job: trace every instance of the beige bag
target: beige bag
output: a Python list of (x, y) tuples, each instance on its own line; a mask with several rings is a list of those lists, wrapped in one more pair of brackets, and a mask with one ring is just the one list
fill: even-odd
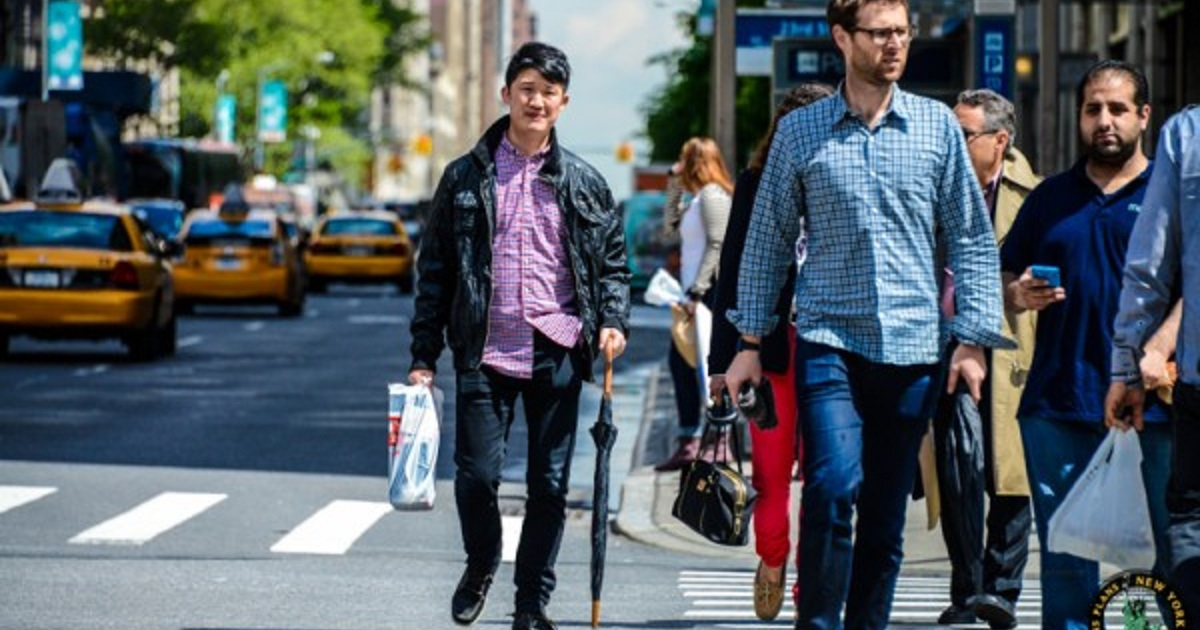
[(671, 304), (672, 320), (670, 332), (676, 350), (690, 367), (695, 368), (697, 364), (696, 323), (694, 316), (689, 315), (680, 303)]

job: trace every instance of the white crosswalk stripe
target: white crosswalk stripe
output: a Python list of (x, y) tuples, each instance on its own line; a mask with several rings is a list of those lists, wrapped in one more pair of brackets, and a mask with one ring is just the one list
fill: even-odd
[[(757, 629), (791, 627), (794, 610), (790, 594), (796, 575), (788, 573), (783, 610), (777, 619), (771, 622), (758, 621), (753, 609), (753, 569), (743, 571), (683, 570), (678, 575), (678, 589), (689, 605), (683, 617), (706, 627), (738, 629)], [(937, 618), (949, 604), (949, 577), (901, 576), (897, 582), (890, 624), (935, 627)], [(1040, 628), (1042, 594), (1038, 579), (1026, 579), (1017, 607), (1018, 630), (1035, 630)], [(1122, 627), (1120, 607), (1109, 606), (1105, 616), (1108, 627)], [(982, 624), (958, 626), (964, 628), (988, 628)]]
[(271, 552), (334, 555), (345, 554), (354, 543), (381, 518), (393, 510), (388, 502), (378, 502), (335, 500), (304, 521), (270, 548)]
[(68, 541), (74, 544), (101, 544), (140, 545), (198, 515), (226, 498), (224, 494), (177, 492), (164, 492), (132, 509), (84, 531)]
[(28, 486), (0, 485), (0, 514), (15, 508), (42, 498), (56, 492), (58, 488), (50, 487)]

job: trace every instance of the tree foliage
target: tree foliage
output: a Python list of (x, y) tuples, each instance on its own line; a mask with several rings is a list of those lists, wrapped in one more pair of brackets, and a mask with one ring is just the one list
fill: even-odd
[[(678, 25), (693, 41), (689, 47), (652, 57), (648, 63), (663, 66), (669, 76), (666, 84), (650, 95), (642, 107), (646, 122), (645, 136), (651, 144), (650, 157), (651, 162), (675, 162), (682, 144), (692, 137), (709, 135), (712, 37), (696, 35), (696, 16), (681, 12), (677, 17)], [(761, 77), (739, 77), (736, 83), (735, 119), (736, 131), (736, 155), (734, 168), (742, 166), (767, 129), (771, 115), (770, 81)], [(764, 0), (738, 0), (738, 7), (762, 7)]]
[[(365, 114), (374, 85), (400, 84), (406, 60), (429, 46), (421, 15), (390, 0), (272, 0), (268, 2), (246, 2), (242, 0), (95, 0), (85, 39), (89, 52), (121, 61), (152, 60), (166, 70), (177, 69), (180, 74), (180, 136), (204, 136), (210, 132), (217, 93), (216, 79), (224, 69), (228, 78), (223, 91), (237, 97), (237, 138), (245, 146), (253, 145), (256, 95), (259, 83), (267, 79), (285, 81), (289, 94), (289, 134), (296, 138), (298, 130), (310, 124), (320, 130), (322, 139), (337, 139), (337, 149), (325, 158), (355, 174), (369, 148)], [(271, 146), (268, 163), (277, 172), (289, 161), (290, 145)]]

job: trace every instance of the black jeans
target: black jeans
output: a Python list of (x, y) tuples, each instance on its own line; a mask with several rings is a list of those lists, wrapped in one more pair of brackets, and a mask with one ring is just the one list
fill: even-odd
[[(963, 385), (955, 395), (941, 395), (934, 419), (934, 425), (941, 505), (942, 532), (951, 564), (951, 601), (962, 608), (972, 596), (984, 593), (998, 595), (1015, 604), (1021, 589), (1023, 572), (1027, 561), (1032, 520), (1031, 500), (1028, 496), (997, 495), (994, 486), (993, 440), (989, 381), (985, 381), (979, 406), (973, 404)], [(988, 495), (986, 546), (984, 538), (984, 493)], [(983, 451), (967, 453), (965, 449)]]
[(515, 564), (516, 604), (517, 612), (542, 612), (556, 584), (554, 567), (563, 535), (570, 466), (575, 443), (581, 385), (579, 352), (565, 349), (536, 333), (532, 379), (519, 379), (502, 375), (488, 367), (458, 373), (455, 495), (468, 566), (471, 570), (494, 572), (501, 562), (502, 532), (497, 498), (508, 437), (518, 396), (523, 400), (528, 431), (528, 447), (526, 512)]
[(1171, 547), (1172, 581), (1185, 605), (1186, 614), (1192, 617), (1200, 614), (1200, 390), (1197, 386), (1178, 382), (1175, 387), (1173, 399), (1173, 459), (1167, 499), (1170, 522), (1168, 533)]

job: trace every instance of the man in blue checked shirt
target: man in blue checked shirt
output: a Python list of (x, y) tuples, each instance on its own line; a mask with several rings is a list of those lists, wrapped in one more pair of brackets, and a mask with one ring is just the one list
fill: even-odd
[(1114, 326), (1110, 384), (1104, 408), (1107, 425), (1127, 424), (1126, 410), (1138, 430), (1144, 430), (1143, 411), (1147, 397), (1138, 360), (1147, 346), (1147, 337), (1164, 322), (1172, 300), (1181, 293), (1183, 300), (1182, 323), (1177, 333), (1176, 360), (1179, 372), (1173, 395), (1173, 457), (1166, 503), (1171, 518), (1168, 530), (1172, 583), (1190, 614), (1200, 613), (1200, 419), (1200, 287), (1200, 106), (1192, 106), (1168, 120), (1160, 133), (1154, 169), (1127, 249), (1119, 309)]
[(887, 624), (902, 557), (902, 538), (908, 495), (915, 481), (918, 445), (925, 434), (939, 388), (939, 316), (937, 271), (947, 265), (956, 271), (956, 314), (947, 331), (960, 344), (951, 359), (948, 392), (964, 383), (977, 402), (985, 372), (984, 347), (1014, 347), (1000, 334), (1002, 305), (995, 237), (980, 188), (974, 176), (958, 121), (946, 105), (902, 91), (896, 84), (903, 72), (913, 34), (907, 0), (831, 0), (826, 11), (832, 34), (845, 59), (847, 74), (837, 94), (794, 112), (781, 120), (760, 185), (740, 269), (737, 309), (728, 316), (742, 334), (739, 351), (725, 377), (731, 393), (761, 378), (758, 341), (779, 323), (771, 313), (804, 219), (808, 237), (808, 258), (796, 282), (796, 383), (805, 451), (805, 482), (802, 504), (796, 628), (838, 630), (844, 604), (846, 630), (884, 629)]

